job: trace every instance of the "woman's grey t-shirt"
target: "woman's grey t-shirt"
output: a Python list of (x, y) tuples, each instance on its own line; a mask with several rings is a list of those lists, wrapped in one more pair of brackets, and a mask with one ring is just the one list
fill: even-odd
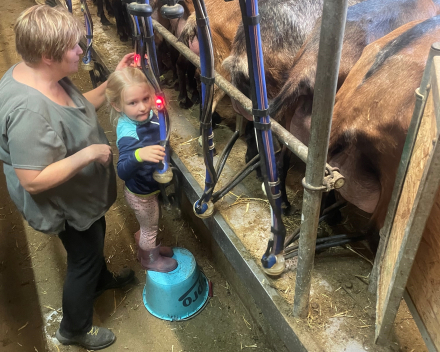
[(85, 99), (67, 77), (59, 82), (69, 95), (77, 107), (66, 107), (57, 104), (35, 89), (17, 81), (11, 76), (15, 66), (8, 70), (0, 81), (0, 158), (3, 162), (9, 194), (21, 213), (34, 229), (47, 233), (58, 233), (64, 230), (65, 222), (79, 231), (87, 230), (94, 222), (103, 216), (116, 199), (116, 179), (113, 164), (106, 167), (98, 163), (94, 162), (85, 167), (72, 178), (59, 186), (32, 196), (21, 186), (14, 169), (42, 170), (49, 165), (72, 155), (84, 148), (93, 144), (109, 144), (104, 132), (99, 125), (94, 106)]

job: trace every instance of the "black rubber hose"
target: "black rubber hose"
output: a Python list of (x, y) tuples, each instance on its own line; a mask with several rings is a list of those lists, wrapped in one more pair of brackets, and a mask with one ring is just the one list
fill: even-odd
[(242, 168), (234, 177), (231, 181), (220, 190), (214, 193), (212, 197), (213, 204), (224, 196), (233, 188), (238, 184), (252, 172), (260, 166), (259, 155), (256, 155), (253, 159)]
[[(344, 200), (341, 200), (336, 202), (330, 206), (324, 209), (320, 218), (319, 217), (319, 222), (323, 221), (323, 220), (329, 216), (335, 211), (340, 209), (346, 205), (348, 203)], [(284, 244), (285, 248), (293, 242), (299, 239), (300, 233), (300, 225), (292, 234), (287, 237)]]
[[(351, 237), (351, 238), (347, 236), (343, 239), (342, 239), (335, 241), (329, 241), (332, 237), (336, 237), (338, 236), (333, 236), (325, 238), (328, 242), (320, 241), (318, 245), (318, 240), (325, 240), (323, 239), (318, 239), (315, 251), (317, 251), (342, 245), (345, 244), (356, 242), (360, 241), (365, 239), (367, 237), (364, 235), (358, 235), (360, 236)], [(284, 258), (287, 259), (292, 258), (298, 255), (298, 248), (291, 248), (293, 249), (286, 254), (284, 254)]]
[[(205, 84), (205, 94), (202, 106), (201, 121), (204, 127), (202, 130), (203, 148), (203, 153), (207, 172), (208, 172), (211, 182), (209, 185), (205, 183), (208, 187), (200, 199), (197, 203), (197, 210), (200, 210), (202, 206), (211, 196), (218, 179), (214, 167), (212, 159), (209, 156), (209, 137), (207, 134), (208, 130), (207, 126), (212, 123), (211, 119), (212, 101), (214, 90), (213, 83), (209, 84)], [(207, 71), (207, 77), (214, 77), (213, 56), (213, 50), (209, 25), (198, 26), (198, 29), (201, 36), (198, 40), (203, 43), (204, 53), (205, 63)], [(199, 0), (193, 0), (197, 20), (207, 19), (206, 10)]]
[(236, 141), (238, 140), (240, 132), (239, 131), (235, 131), (233, 135), (230, 139), (225, 147), (222, 152), (222, 153), (219, 158), (216, 166), (215, 169), (217, 176), (217, 178), (220, 178), (221, 173), (223, 169), (227, 159)]

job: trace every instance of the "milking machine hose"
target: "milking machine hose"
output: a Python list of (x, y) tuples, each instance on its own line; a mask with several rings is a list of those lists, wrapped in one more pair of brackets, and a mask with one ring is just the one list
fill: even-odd
[[(272, 218), (272, 224), (271, 231), (273, 236), (268, 242), (267, 248), (261, 260), (264, 269), (268, 269), (267, 273), (276, 275), (281, 274), (284, 268), (284, 263), (282, 258), (277, 258), (284, 248), (285, 228), (281, 216), (281, 203), (279, 185), (279, 180), (277, 172), (271, 134), (264, 71), (264, 64), (261, 44), (261, 40), (259, 23), (258, 4), (257, 0), (239, 0), (245, 34), (251, 90), (251, 94), (253, 105), (254, 128), (256, 133), (258, 150), (261, 158), (261, 171), (263, 176), (266, 193), (271, 208)], [(269, 270), (275, 266), (280, 259), (279, 265), (271, 272)], [(275, 194), (271, 193), (273, 187)]]
[[(336, 210), (338, 210), (347, 205), (347, 201), (343, 200), (341, 200), (324, 209), (318, 221), (319, 222), (323, 221), (324, 220), (329, 216), (333, 214)], [(300, 228), (300, 225), (294, 232), (285, 239), (284, 246), (287, 250), (287, 246), (291, 244), (293, 242), (299, 239), (301, 226)]]
[(212, 195), (212, 202), (214, 203), (220, 199), (224, 196), (233, 188), (237, 185), (252, 172), (257, 169), (260, 165), (260, 156), (256, 155), (253, 159), (246, 164), (234, 177), (230, 182), (221, 189)]
[[(160, 145), (167, 149), (170, 133), (170, 122), (168, 113), (165, 104), (165, 97), (161, 89), (156, 71), (158, 74), (156, 54), (154, 47), (154, 40), (149, 16), (146, 9), (132, 7), (130, 12), (130, 4), (127, 8), (131, 18), (133, 32), (135, 35), (138, 52), (142, 71), (155, 90), (156, 98), (156, 102), (161, 101), (161, 107), (158, 106), (158, 112), (161, 131), (161, 138)], [(163, 203), (166, 209), (170, 207), (170, 202), (165, 190), (165, 183), (158, 181)], [(175, 182), (175, 193), (178, 194), (179, 178), (173, 173), (173, 178)], [(165, 162), (169, 164), (169, 150), (165, 157)], [(162, 137), (162, 128), (165, 128), (165, 138)], [(151, 8), (149, 4), (142, 4), (146, 7)], [(180, 204), (180, 197), (177, 197), (178, 204)], [(171, 172), (176, 169), (169, 167)], [(162, 126), (161, 121), (164, 121), (165, 126)], [(160, 174), (166, 171), (162, 168)], [(134, 16), (133, 12), (139, 12)], [(140, 15), (143, 11), (145, 15)], [(147, 68), (147, 59), (149, 64)], [(139, 24), (141, 22), (142, 26)]]
[(82, 60), (83, 64), (87, 65), (91, 63), (91, 49), (93, 41), (93, 24), (89, 10), (87, 5), (86, 0), (81, 0), (81, 3), (84, 14), (86, 30), (86, 34), (87, 44), (86, 50), (84, 56)]
[(240, 131), (235, 131), (233, 135), (228, 142), (222, 152), (222, 153), (219, 158), (215, 168), (215, 171), (217, 175), (217, 178), (220, 178), (221, 173), (223, 169), (227, 159), (233, 146), (239, 137), (240, 133)]
[(71, 0), (65, 0), (66, 5), (69, 12), (72, 13), (72, 5)]
[[(343, 245), (346, 244), (361, 241), (365, 239), (366, 235), (349, 236), (345, 234), (341, 234), (343, 235), (338, 235), (321, 238), (316, 239), (316, 246), (315, 251), (319, 251), (325, 249)], [(286, 259), (292, 258), (298, 255), (298, 245), (287, 249), (286, 247), (284, 257)]]
[[(211, 196), (218, 179), (213, 163), (213, 137), (211, 116), (212, 112), (212, 102), (214, 90), (214, 81), (213, 50), (210, 29), (206, 9), (202, 0), (193, 0), (196, 16), (199, 42), (201, 69), (202, 93), (201, 125), (202, 125), (203, 154), (206, 167), (205, 188), (204, 192), (200, 199), (196, 202), (194, 208), (198, 214), (203, 214), (206, 210), (202, 206), (210, 200)], [(204, 26), (199, 24), (204, 22)]]

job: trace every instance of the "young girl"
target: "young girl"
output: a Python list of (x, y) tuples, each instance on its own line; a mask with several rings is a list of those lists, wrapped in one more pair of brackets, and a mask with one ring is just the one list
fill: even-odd
[(153, 112), (154, 90), (140, 69), (128, 67), (122, 70), (112, 73), (109, 77), (106, 90), (106, 97), (111, 109), (111, 119), (114, 123), (117, 119), (117, 146), (119, 150), (119, 158), (117, 166), (117, 171), (120, 178), (125, 181), (125, 197), (128, 204), (133, 210), (140, 225), (140, 230), (135, 237), (139, 247), (138, 252), (138, 258), (145, 269), (154, 271), (167, 272), (174, 270), (177, 266), (177, 261), (172, 258), (173, 252), (171, 248), (156, 245), (156, 238), (158, 230), (159, 212), (159, 205), (158, 201), (159, 185), (153, 178), (153, 173), (156, 168), (156, 164), (164, 159), (165, 149), (159, 145), (159, 124), (157, 116)]

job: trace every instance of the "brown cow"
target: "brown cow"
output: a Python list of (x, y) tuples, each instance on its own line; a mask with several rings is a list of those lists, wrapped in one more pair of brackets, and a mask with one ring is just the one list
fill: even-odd
[(337, 94), (329, 146), (328, 163), (339, 168), (346, 179), (346, 184), (338, 191), (346, 200), (368, 213), (372, 213), (370, 230), (378, 230), (383, 226), (407, 132), (415, 103), (415, 90), (420, 84), (431, 44), (440, 39), (440, 15), (427, 20), (408, 23), (366, 47), (361, 57), (351, 71)]
[[(265, 73), (267, 95), (269, 100), (274, 99), (281, 89), (286, 81), (295, 56), (315, 26), (317, 20), (322, 14), (323, 0), (263, 0), (259, 2), (260, 27)], [(238, 88), (242, 93), (250, 97), (250, 80), (248, 72), (248, 66), (244, 28), (240, 25), (236, 34), (230, 56), (223, 62), (223, 66), (230, 72), (232, 84)], [(246, 140), (248, 147), (245, 158), (247, 163), (258, 153), (253, 130), (253, 123), (249, 122), (246, 126)], [(285, 174), (280, 172), (281, 186), (285, 213), (289, 212), (290, 207), (285, 190), (284, 181)], [(248, 120), (252, 120), (252, 116), (245, 111), (239, 104), (232, 100), (233, 108)], [(349, 0), (349, 5), (358, 4), (361, 0)], [(257, 177), (260, 177), (260, 172), (257, 168)], [(289, 156), (285, 151), (284, 155)], [(284, 164), (288, 164), (287, 160)]]
[[(351, 69), (360, 57), (364, 47), (410, 21), (423, 20), (440, 14), (440, 7), (436, 0), (368, 0), (348, 8), (346, 24), (338, 80), (338, 87), (341, 86)], [(303, 143), (307, 144), (309, 137), (311, 111), (314, 89), (321, 22), (319, 20), (306, 42), (294, 59), (289, 74), (289, 78), (278, 95), (271, 104), (271, 116), (293, 132)]]
[[(216, 71), (224, 77), (229, 80), (229, 72), (222, 67), (221, 64), (225, 58), (229, 55), (234, 37), (241, 20), (241, 14), (238, 0), (226, 2), (223, 0), (206, 0), (205, 5), (209, 20), (212, 37), (214, 56), (214, 67)], [(200, 55), (197, 34), (197, 24), (194, 12), (188, 19), (181, 33), (179, 40), (189, 47), (195, 54)], [(214, 97), (212, 111), (214, 112), (217, 105), (224, 96), (226, 94), (216, 86), (214, 88)]]
[[(197, 82), (195, 78), (195, 66), (183, 57), (176, 49), (166, 42), (160, 34), (155, 31), (155, 42), (157, 46), (157, 54), (159, 64), (163, 63), (173, 71), (173, 81), (178, 80), (178, 88), (175, 86), (179, 91), (178, 101), (181, 108), (190, 108), (194, 103), (198, 103), (199, 97), (197, 86)], [(194, 12), (194, 8), (192, 0), (187, 0), (178, 2), (184, 9), (183, 17), (170, 20), (162, 16), (160, 12), (161, 8), (164, 3), (159, 0), (155, 0), (150, 2), (153, 8), (152, 18), (158, 22), (178, 38), (186, 24), (189, 16)], [(192, 100), (188, 97), (186, 76), (188, 73), (188, 85), (192, 96)]]

